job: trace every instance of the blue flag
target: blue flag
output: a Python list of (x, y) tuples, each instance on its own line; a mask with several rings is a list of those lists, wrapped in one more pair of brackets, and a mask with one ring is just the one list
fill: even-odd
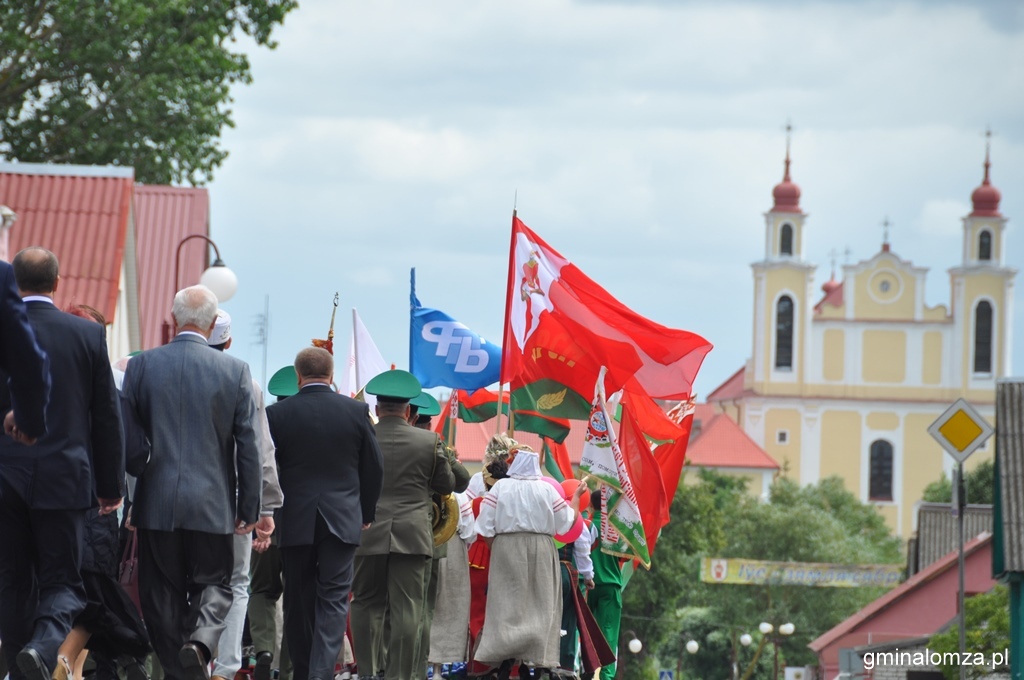
[(421, 383), (424, 388), (443, 387), (473, 391), (497, 382), (500, 374), (501, 354), (500, 347), (483, 339), (464, 325), (443, 312), (430, 308), (422, 307), (413, 292), (411, 296), (410, 341), (410, 371)]

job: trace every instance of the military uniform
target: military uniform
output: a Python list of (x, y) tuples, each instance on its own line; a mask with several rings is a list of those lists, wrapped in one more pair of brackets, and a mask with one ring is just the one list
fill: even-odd
[[(431, 492), (444, 495), (453, 492), (455, 482), (444, 444), (437, 434), (414, 427), (400, 416), (382, 416), (376, 426), (377, 439), (384, 461), (384, 484), (373, 525), (363, 532), (361, 543), (356, 553), (351, 615), (354, 649), (360, 677), (374, 676), (383, 670), (385, 680), (411, 680), (426, 674), (420, 660), (420, 635), (433, 548)], [(408, 401), (422, 392), (418, 381), (408, 372), (392, 370), (378, 376), (367, 384), (366, 392), (377, 395), (380, 401)], [(390, 625), (389, 640), (384, 640), (385, 615)], [(380, 668), (385, 646), (387, 650), (386, 668)]]

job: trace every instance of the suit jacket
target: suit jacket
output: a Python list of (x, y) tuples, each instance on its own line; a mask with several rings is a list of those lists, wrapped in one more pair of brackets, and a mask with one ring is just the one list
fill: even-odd
[(45, 431), (45, 409), (50, 389), (50, 374), (46, 354), (39, 346), (27, 316), (26, 309), (16, 286), (11, 265), (0, 260), (0, 369), (3, 373), (0, 415), (5, 415), (13, 407), (18, 428), (31, 437), (40, 437)]
[(115, 499), (123, 496), (125, 462), (118, 396), (108, 356), (104, 326), (63, 312), (49, 302), (29, 301), (26, 305), (27, 313), (39, 343), (48, 354), (53, 387), (46, 409), (47, 432), (31, 447), (23, 446), (4, 436), (0, 453), (0, 472), (18, 491), (29, 506), (35, 509), (85, 509), (96, 506), (96, 498)]
[(249, 367), (240, 360), (210, 348), (203, 336), (182, 332), (168, 344), (139, 354), (129, 361), (123, 383), (123, 393), (133, 417), (149, 439), (149, 451), (128, 451), (128, 472), (137, 477), (132, 522), (143, 529), (166, 531), (182, 529), (218, 534), (232, 534), (237, 519), (251, 524), (259, 519), (262, 484), (260, 455), (254, 428), (256, 410)]
[(401, 417), (387, 416), (380, 419), (375, 428), (384, 463), (384, 487), (378, 504), (375, 523), (363, 533), (362, 543), (356, 555), (372, 555), (394, 553), (431, 556), (433, 552), (431, 491), (445, 495), (452, 492), (456, 480), (449, 465), (443, 440), (435, 433), (414, 427)]
[(254, 378), (252, 384), (256, 408), (256, 435), (262, 467), (261, 515), (273, 515), (275, 510), (281, 507), (283, 500), (275, 454), (275, 447), (269, 428), (262, 388)]
[(316, 515), (320, 514), (331, 532), (343, 542), (354, 545), (360, 544), (362, 524), (374, 521), (377, 502), (382, 488), (383, 463), (366, 405), (336, 393), (327, 385), (310, 385), (283, 401), (268, 406), (266, 411), (272, 437), (275, 445), (281, 485), (285, 500), (278, 515), (279, 545), (283, 547), (313, 544)]

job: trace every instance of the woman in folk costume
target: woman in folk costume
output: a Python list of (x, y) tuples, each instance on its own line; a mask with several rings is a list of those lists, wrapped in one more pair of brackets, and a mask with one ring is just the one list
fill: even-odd
[(570, 530), (578, 513), (582, 484), (569, 505), (559, 492), (542, 480), (538, 454), (521, 445), (515, 452), (506, 478), (495, 483), (482, 501), (477, 526), (478, 533), (490, 544), (492, 553), (485, 621), (474, 659), (492, 666), (500, 666), (499, 677), (507, 677), (515, 661), (541, 668), (556, 668), (559, 663), (561, 604), (561, 575), (557, 553), (552, 537)]
[(436, 602), (429, 643), (428, 663), (435, 665), (467, 661), (469, 644), (470, 596), (470, 581), (467, 548), (476, 538), (476, 526), (472, 508), (472, 498), (466, 493), (455, 493), (460, 515), (456, 533), (447, 544), (447, 556), (440, 559)]

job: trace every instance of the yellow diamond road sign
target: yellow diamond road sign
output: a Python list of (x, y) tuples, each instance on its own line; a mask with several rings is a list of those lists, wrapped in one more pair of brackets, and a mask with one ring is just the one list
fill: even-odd
[(927, 430), (953, 458), (961, 463), (976, 450), (982, 447), (993, 433), (993, 429), (974, 407), (964, 400), (960, 399), (953, 403)]

